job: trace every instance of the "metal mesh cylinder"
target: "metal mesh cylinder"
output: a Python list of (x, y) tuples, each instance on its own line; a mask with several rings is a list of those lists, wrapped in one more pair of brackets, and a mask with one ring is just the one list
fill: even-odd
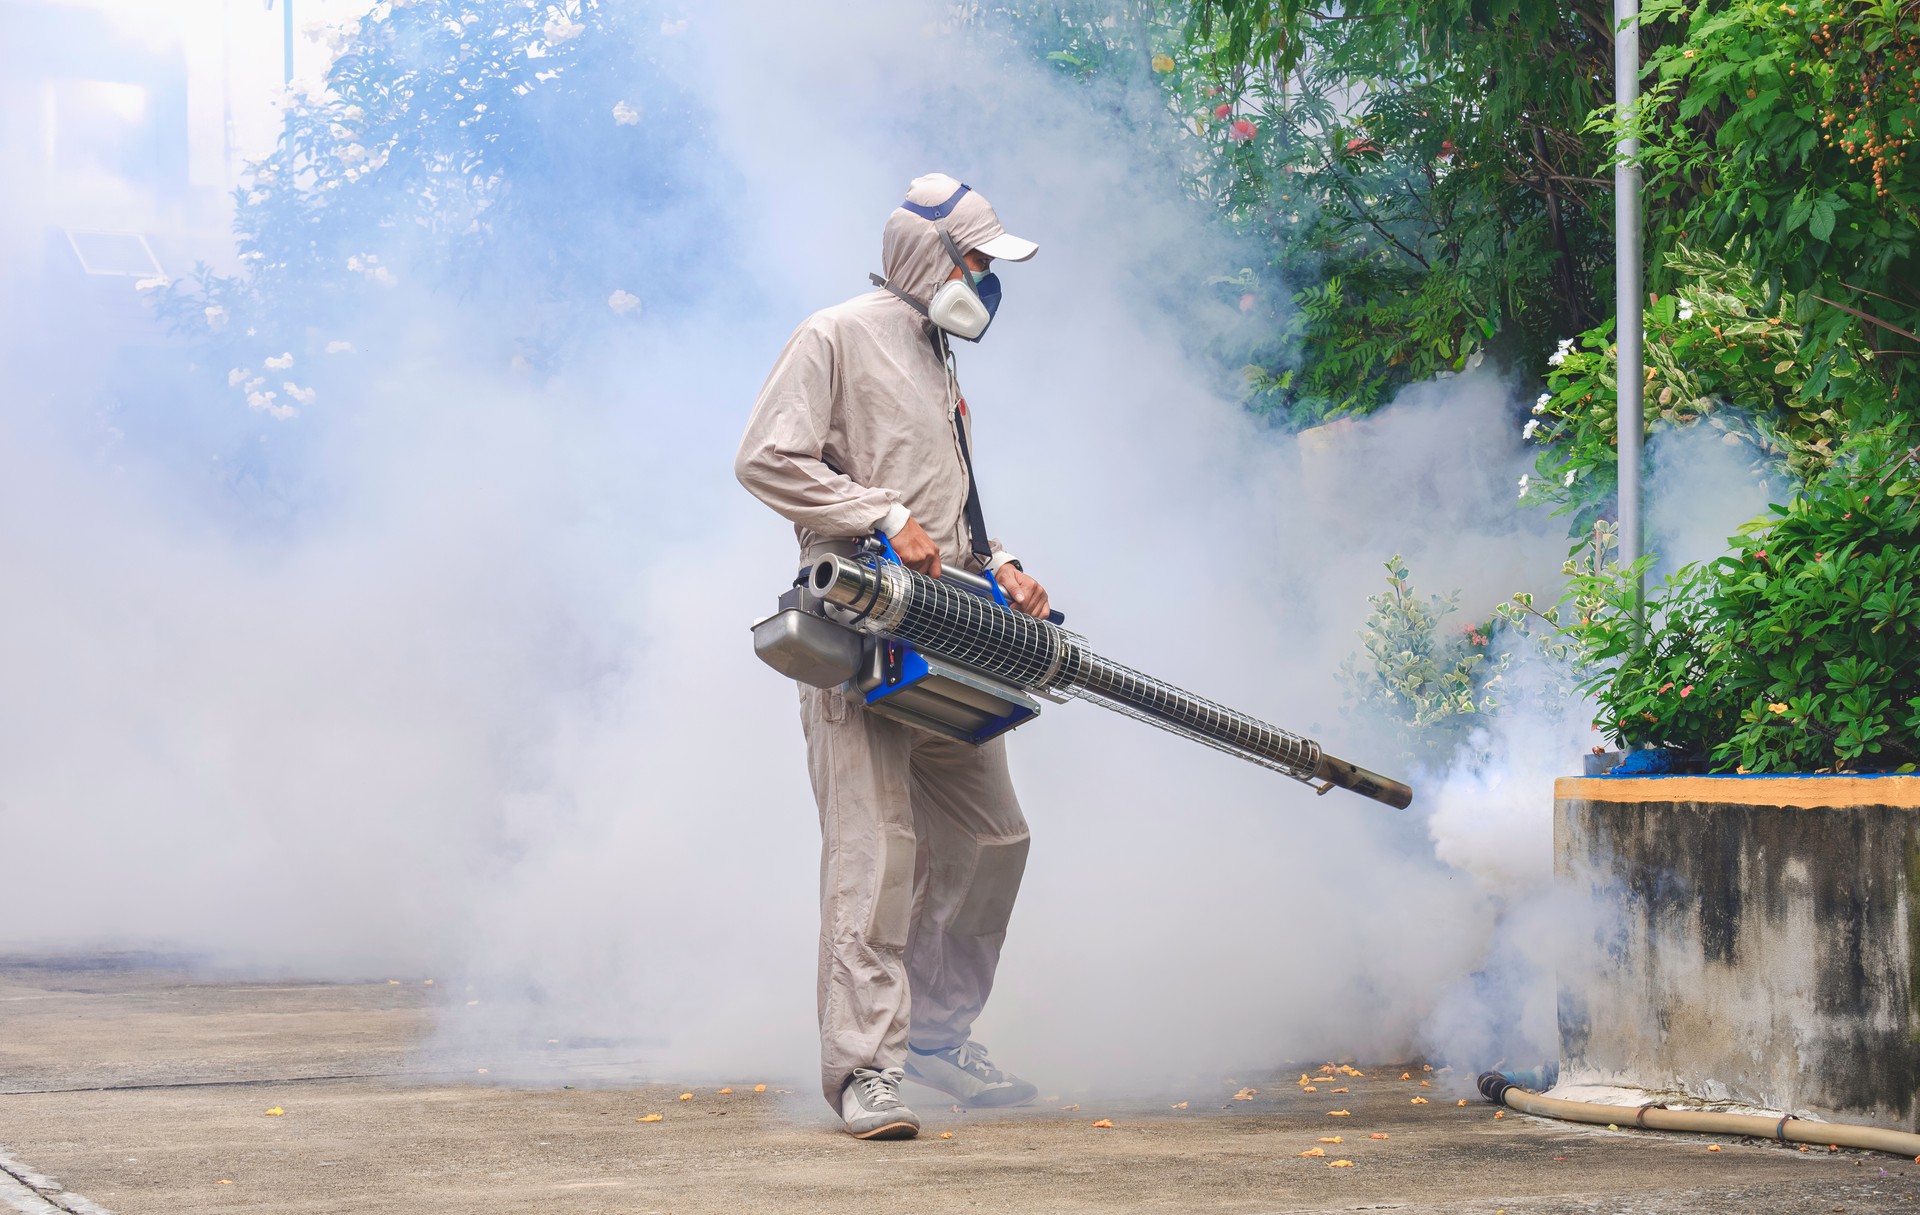
[(1318, 744), (1094, 654), (1077, 637), (1049, 623), (1008, 610), (984, 598), (891, 563), (871, 565), (841, 557), (827, 557), (816, 564), (812, 577), (813, 593), (859, 614), (854, 627), (906, 641), (916, 648), (1024, 689), (1085, 699), (1304, 781), (1314, 778), (1322, 756)]

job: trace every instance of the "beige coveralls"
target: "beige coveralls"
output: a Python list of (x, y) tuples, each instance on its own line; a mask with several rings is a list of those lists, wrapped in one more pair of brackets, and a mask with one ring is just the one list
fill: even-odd
[[(961, 1044), (988, 996), (1028, 852), (1028, 830), (1010, 781), (1003, 740), (976, 747), (880, 718), (835, 691), (800, 686), (801, 713), (822, 833), (818, 999), (824, 1095), (837, 1110), (842, 1086), (856, 1067), (900, 1067), (909, 1044), (934, 1050)], [(809, 316), (791, 337), (759, 395), (736, 459), (736, 476), (755, 496), (796, 524), (803, 562), (870, 534), (898, 501), (940, 546), (942, 561), (977, 570), (965, 520), (966, 470), (952, 424), (959, 393), (934, 345), (934, 328), (919, 313), (885, 291), (874, 291)], [(883, 268), (889, 279), (925, 303), (953, 267), (932, 223), (897, 208), (884, 229)], [(963, 251), (1001, 231), (990, 209), (958, 208), (947, 222)]]

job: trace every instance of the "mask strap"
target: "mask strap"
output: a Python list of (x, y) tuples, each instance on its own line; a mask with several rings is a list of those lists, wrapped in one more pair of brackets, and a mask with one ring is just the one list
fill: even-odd
[(890, 292), (925, 317), (931, 318), (928, 307), (896, 286), (888, 279), (870, 272), (869, 278), (873, 285)]

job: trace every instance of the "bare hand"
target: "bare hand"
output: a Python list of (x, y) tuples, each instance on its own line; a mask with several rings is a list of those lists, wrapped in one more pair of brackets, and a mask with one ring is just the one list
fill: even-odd
[(889, 538), (895, 553), (905, 566), (937, 579), (941, 573), (941, 561), (939, 549), (916, 520), (909, 518), (905, 526)]
[(1000, 567), (996, 574), (996, 578), (1014, 608), (1022, 613), (1044, 620), (1050, 611), (1047, 592), (1041, 584), (1013, 565), (1008, 564)]

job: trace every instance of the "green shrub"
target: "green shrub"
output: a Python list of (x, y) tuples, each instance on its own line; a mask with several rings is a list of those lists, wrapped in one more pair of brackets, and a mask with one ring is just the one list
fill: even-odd
[(1635, 623), (1635, 598), (1627, 573), (1612, 567), (1576, 573), (1558, 620), (1572, 644), (1586, 693), (1599, 702), (1599, 725), (1620, 745), (1670, 747), (1705, 760), (1717, 771), (1763, 772), (1910, 769), (1920, 757), (1920, 525), (1920, 450), (1889, 431), (1860, 435), (1795, 499), (1743, 529), (1727, 557), (1681, 569), (1646, 595), (1644, 628)]
[(1499, 708), (1494, 694), (1508, 663), (1506, 655), (1490, 655), (1491, 625), (1486, 622), (1442, 629), (1443, 620), (1457, 612), (1459, 594), (1421, 599), (1412, 588), (1410, 572), (1398, 554), (1386, 562), (1388, 590), (1367, 599), (1372, 610), (1360, 632), (1365, 656), (1350, 656), (1339, 672), (1355, 711), (1390, 728), (1401, 750), (1400, 759), (1437, 769), (1447, 764), (1476, 727), (1483, 725)]

